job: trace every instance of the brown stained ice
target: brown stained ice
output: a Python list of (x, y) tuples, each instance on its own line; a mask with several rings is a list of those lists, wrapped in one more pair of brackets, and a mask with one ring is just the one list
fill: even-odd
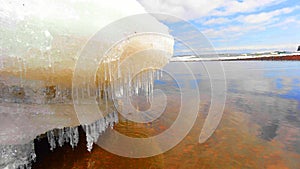
[[(136, 34), (135, 25), (129, 27), (128, 33), (134, 35), (117, 44), (104, 56), (99, 65), (96, 75), (89, 81), (92, 85), (85, 88), (75, 88), (72, 97), (72, 85), (73, 75), (77, 60), (81, 50), (89, 39), (93, 35), (107, 24), (124, 17), (145, 11), (136, 1), (132, 0), (127, 2), (137, 9), (126, 11), (120, 10), (120, 15), (113, 13), (104, 13), (96, 8), (92, 10), (100, 17), (94, 23), (87, 21), (89, 17), (84, 11), (85, 9), (76, 9), (79, 19), (64, 18), (60, 21), (52, 18), (59, 17), (54, 14), (50, 18), (38, 18), (40, 11), (36, 13), (28, 7), (28, 13), (21, 19), (15, 16), (14, 10), (9, 9), (19, 8), (15, 6), (11, 8), (0, 7), (7, 15), (0, 16), (1, 22), (8, 25), (0, 25), (0, 33), (2, 38), (0, 42), (0, 135), (1, 154), (0, 167), (14, 168), (28, 166), (35, 157), (32, 140), (41, 135), (47, 136), (52, 149), (67, 142), (73, 147), (78, 143), (78, 130), (77, 126), (82, 125), (86, 132), (89, 152), (100, 135), (106, 128), (111, 127), (118, 122), (118, 116), (113, 100), (118, 100), (118, 106), (122, 105), (120, 99), (127, 96), (124, 88), (136, 88), (150, 96), (153, 85), (153, 79), (148, 77), (131, 81), (141, 71), (160, 68), (166, 64), (173, 53), (173, 47), (174, 41), (172, 37), (149, 34)], [(85, 108), (88, 121), (83, 123), (74, 108), (73, 97), (95, 97), (104, 118), (94, 113), (87, 105)], [(165, 34), (169, 34), (166, 26), (154, 19), (152, 25), (157, 25)], [(85, 72), (90, 68), (87, 64), (80, 74), (85, 79)], [(113, 0), (110, 4), (119, 3), (119, 0)], [(49, 13), (51, 10), (53, 4), (49, 4)], [(31, 5), (40, 7), (38, 2)], [(63, 24), (64, 19), (71, 24)], [(70, 3), (64, 1), (60, 3)], [(7, 5), (16, 5), (12, 3)]]
[[(18, 69), (18, 64), (14, 64), (14, 58), (5, 58), (5, 67), (0, 70), (0, 83), (1, 91), (0, 95), (1, 117), (1, 137), (0, 142), (3, 144), (13, 143), (18, 144), (29, 141), (35, 138), (38, 134), (42, 134), (51, 129), (57, 128), (70, 127), (80, 125), (72, 104), (72, 91), (71, 87), (72, 77), (72, 64), (75, 65), (75, 61), (64, 61), (68, 63), (66, 71), (61, 64), (65, 62), (56, 62), (52, 64), (52, 68), (48, 67), (34, 65), (34, 66), (29, 65), (32, 62), (27, 60), (26, 68)], [(113, 86), (115, 91), (119, 91), (126, 84), (128, 85), (132, 77), (136, 75), (142, 70), (159, 68), (167, 63), (167, 54), (160, 52), (155, 52), (155, 56), (151, 50), (151, 44), (142, 42), (142, 39), (147, 39), (146, 35), (136, 38), (128, 42), (127, 46), (123, 46), (124, 52), (119, 55), (115, 55), (115, 58), (108, 56), (105, 59), (100, 65), (94, 82), (98, 89), (92, 90), (94, 94), (98, 93), (102, 101), (111, 95), (111, 91), (107, 91), (108, 88)], [(138, 52), (143, 49), (151, 51), (149, 52)], [(161, 38), (161, 40), (169, 41), (169, 38)], [(24, 74), (21, 80), (19, 74)], [(173, 45), (171, 43), (166, 45)]]

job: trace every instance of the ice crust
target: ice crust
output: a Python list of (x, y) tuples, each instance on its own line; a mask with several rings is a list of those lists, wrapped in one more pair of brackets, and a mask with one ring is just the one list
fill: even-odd
[[(118, 121), (118, 113), (114, 104), (120, 102), (126, 97), (143, 93), (149, 97), (153, 91), (153, 73), (136, 78), (136, 80), (130, 81), (142, 70), (159, 68), (166, 64), (172, 55), (174, 40), (169, 37), (150, 34), (138, 34), (144, 32), (139, 24), (124, 25), (127, 29), (127, 35), (134, 34), (139, 35), (127, 39), (122, 43), (118, 44), (106, 54), (99, 66), (95, 78), (88, 82), (95, 84), (73, 89), (77, 92), (72, 94), (72, 78), (79, 53), (92, 36), (107, 25), (125, 17), (146, 12), (136, 0), (120, 0), (100, 1), (96, 0), (84, 1), (71, 1), (65, 0), (53, 1), (27, 0), (18, 2), (10, 1), (1, 1), (0, 12), (0, 117), (0, 146), (1, 150), (0, 159), (0, 168), (30, 168), (30, 164), (35, 158), (34, 145), (33, 141), (36, 137), (45, 133), (47, 137), (51, 150), (68, 142), (73, 148), (77, 145), (79, 138), (78, 126), (82, 126), (86, 132), (87, 146), (88, 151), (92, 150), (93, 145), (105, 130), (113, 127)], [(99, 116), (87, 108), (86, 112), (90, 119), (84, 122), (74, 109), (73, 104), (74, 97), (83, 98), (95, 97), (103, 116)], [(153, 29), (165, 34), (169, 34), (168, 28), (148, 14), (144, 27)], [(108, 43), (106, 38), (100, 42), (103, 46)], [(85, 70), (82, 70), (82, 78), (90, 78), (85, 76)], [(153, 49), (166, 52), (153, 52)], [(84, 69), (89, 69), (89, 65), (85, 65)]]

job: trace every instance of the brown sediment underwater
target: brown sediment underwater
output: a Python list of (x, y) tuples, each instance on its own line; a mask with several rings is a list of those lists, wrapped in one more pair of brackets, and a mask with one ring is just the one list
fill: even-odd
[[(211, 138), (203, 144), (198, 144), (199, 135), (206, 116), (203, 112), (209, 104), (209, 100), (202, 100), (199, 115), (193, 128), (189, 134), (176, 146), (172, 149), (162, 154), (147, 158), (141, 158), (135, 159), (123, 157), (108, 152), (100, 147), (96, 146), (91, 153), (85, 152), (85, 142), (82, 138), (79, 146), (73, 150), (69, 147), (60, 148), (51, 153), (46, 153), (37, 159), (37, 163), (33, 164), (33, 168), (85, 168), (89, 169), (96, 168), (127, 168), (131, 169), (138, 168), (181, 168), (185, 169), (192, 168), (210, 168), (214, 169), (223, 168), (248, 168), (259, 169), (263, 168), (270, 169), (296, 169), (300, 164), (297, 159), (300, 159), (300, 155), (286, 150), (283, 147), (279, 142), (275, 141), (269, 142), (256, 136), (259, 126), (251, 123), (249, 115), (242, 112), (238, 111), (233, 107), (227, 106), (222, 120), (220, 125)], [(174, 120), (179, 110), (178, 101), (175, 96), (169, 103), (163, 117), (151, 123), (143, 124), (139, 124), (128, 121), (122, 121), (114, 127), (115, 130), (132, 137), (143, 138), (158, 134), (170, 127), (170, 122)], [(50, 165), (48, 161), (54, 161)], [(154, 147), (145, 147), (148, 148), (156, 148)]]

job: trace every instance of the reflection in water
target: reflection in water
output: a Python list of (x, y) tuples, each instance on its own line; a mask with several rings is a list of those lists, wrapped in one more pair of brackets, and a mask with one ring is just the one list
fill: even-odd
[(279, 126), (279, 124), (278, 120), (273, 120), (275, 121), (270, 122), (270, 124), (266, 124), (265, 126), (262, 126), (261, 137), (263, 139), (270, 141), (276, 137), (277, 135), (277, 130)]
[[(57, 149), (53, 153), (37, 150), (37, 161), (32, 168), (258, 168), (265, 168), (269, 169), (278, 168), (282, 169), (287, 168), (298, 169), (300, 165), (300, 78), (300, 62), (254, 62), (223, 62), (227, 80), (227, 100), (224, 115), (220, 125), (211, 138), (203, 144), (198, 143), (199, 135), (210, 106), (210, 82), (209, 77), (205, 72), (204, 65), (209, 66), (209, 62), (202, 64), (198, 62), (188, 63), (195, 74), (201, 96), (199, 115), (193, 128), (180, 144), (163, 154), (148, 158), (134, 159), (126, 158), (114, 155), (96, 146), (90, 153), (85, 150), (85, 138), (80, 138), (79, 146), (73, 150), (67, 146)], [(187, 82), (193, 81), (192, 76), (180, 71), (180, 64), (171, 63), (165, 68), (175, 73), (179, 84), (176, 85), (166, 79), (155, 80), (156, 86), (168, 94), (168, 101), (166, 109), (162, 116), (152, 122), (146, 123), (135, 123), (121, 118), (120, 123), (113, 129), (132, 137), (148, 137), (161, 133), (172, 125), (178, 114), (180, 105), (178, 86), (185, 85), (190, 85), (191, 90), (195, 90), (194, 86)], [(137, 98), (138, 103), (143, 107), (147, 103)], [(42, 141), (36, 143), (44, 150), (43, 145)], [(150, 148), (160, 148), (158, 147), (146, 147)]]

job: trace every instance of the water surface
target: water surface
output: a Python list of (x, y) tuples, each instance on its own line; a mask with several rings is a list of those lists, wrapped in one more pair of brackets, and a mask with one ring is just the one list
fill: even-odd
[[(210, 62), (201, 63), (197, 62), (186, 63), (195, 75), (193, 76), (182, 69), (182, 63), (172, 62), (166, 66), (166, 70), (173, 72), (178, 83), (166, 75), (162, 79), (156, 80), (155, 87), (164, 91), (168, 97), (167, 106), (162, 116), (153, 122), (144, 124), (131, 122), (121, 117), (120, 123), (115, 126), (115, 130), (132, 137), (148, 137), (164, 132), (175, 120), (180, 109), (180, 96), (179, 87), (187, 84), (190, 91), (199, 90), (201, 96), (200, 107), (195, 125), (187, 136), (174, 148), (162, 154), (153, 157), (136, 159), (121, 157), (110, 153), (95, 145), (91, 153), (86, 151), (85, 140), (82, 130), (79, 146), (73, 150), (68, 146), (54, 150), (54, 152), (49, 151), (45, 140), (37, 142), (37, 160), (32, 168), (158, 168), (265, 168), (269, 169), (276, 168), (282, 169), (287, 168), (296, 169), (300, 168), (300, 62), (246, 61), (242, 62), (222, 62), (226, 76), (227, 96), (223, 117), (220, 124), (214, 134), (203, 144), (198, 143), (199, 135), (211, 104), (211, 79), (205, 70), (205, 66), (210, 66)], [(147, 109), (149, 103), (142, 97), (137, 97), (132, 100), (141, 109)], [(222, 83), (221, 74), (219, 78), (213, 75), (214, 83)], [(193, 82), (197, 82), (198, 89)], [(146, 147), (150, 148), (160, 148), (158, 147)]]

